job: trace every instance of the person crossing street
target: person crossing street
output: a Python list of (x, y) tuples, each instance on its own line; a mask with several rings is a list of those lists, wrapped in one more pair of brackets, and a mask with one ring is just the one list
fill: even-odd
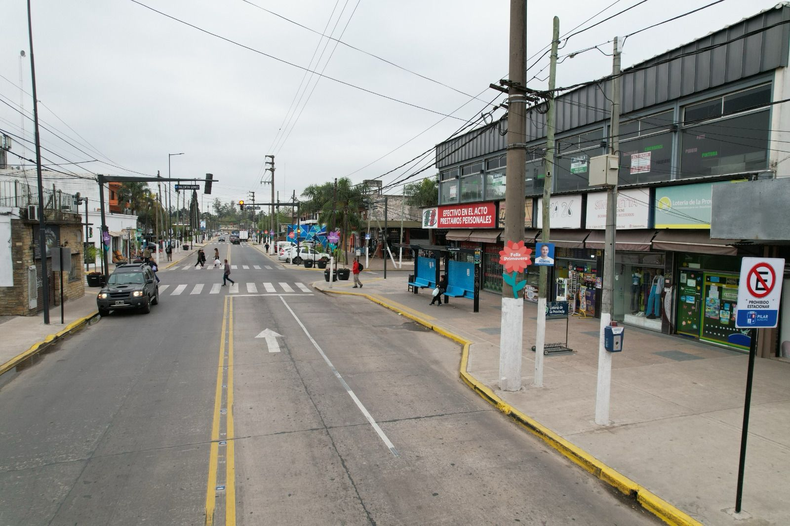
[(352, 267), (352, 272), (354, 280), (354, 284), (353, 288), (362, 288), (363, 284), (361, 282), (359, 276), (363, 268), (359, 261), (358, 256), (354, 261)]
[(222, 286), (226, 285), (227, 281), (231, 281), (231, 285), (236, 283), (229, 277), (231, 271), (230, 266), (227, 259), (225, 259), (224, 262), (224, 267), (223, 282)]

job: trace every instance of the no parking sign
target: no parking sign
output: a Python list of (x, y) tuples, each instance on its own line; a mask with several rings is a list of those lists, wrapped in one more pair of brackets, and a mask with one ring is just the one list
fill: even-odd
[(784, 259), (778, 258), (743, 258), (741, 269), (738, 293), (736, 328), (773, 328), (777, 326), (779, 305), (784, 269)]

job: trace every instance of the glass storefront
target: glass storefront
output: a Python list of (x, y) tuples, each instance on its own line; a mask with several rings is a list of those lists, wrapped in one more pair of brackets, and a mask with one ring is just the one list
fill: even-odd
[(503, 244), (485, 244), (483, 252), (483, 266), (482, 289), (491, 292), (501, 292), (503, 284), (503, 266), (499, 264), (500, 256), (499, 251), (503, 249)]
[(677, 333), (738, 349), (748, 349), (748, 343), (744, 346), (744, 337), (747, 331), (735, 328), (735, 309), (737, 302), (739, 257), (678, 254), (678, 280)]
[(583, 311), (587, 316), (596, 317), (598, 297), (601, 285), (601, 279), (598, 274), (598, 251), (583, 249), (568, 249), (560, 247), (556, 248), (555, 266), (555, 277), (554, 284), (560, 283), (560, 288), (565, 290), (571, 311), (576, 312)]
[(635, 252), (616, 252), (615, 281), (613, 300), (613, 319), (653, 330), (661, 331), (661, 317), (663, 313), (661, 298), (664, 287), (664, 279), (665, 257), (664, 253)]

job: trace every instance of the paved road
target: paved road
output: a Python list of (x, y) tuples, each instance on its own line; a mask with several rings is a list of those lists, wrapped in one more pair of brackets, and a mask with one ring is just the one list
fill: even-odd
[[(229, 252), (239, 290), (224, 287), (212, 294), (212, 285), (221, 282), (221, 271), (182, 268), (162, 272), (161, 303), (148, 315), (114, 314), (62, 344), (59, 349), (0, 389), (0, 524), (204, 524), (207, 512), (217, 524), (505, 524), (653, 524), (657, 523), (509, 421), (466, 388), (457, 378), (458, 346), (364, 300), (316, 295), (299, 287), (322, 277), (322, 273), (281, 268), (252, 247), (220, 245), (223, 257)], [(257, 338), (266, 328), (281, 335)]]

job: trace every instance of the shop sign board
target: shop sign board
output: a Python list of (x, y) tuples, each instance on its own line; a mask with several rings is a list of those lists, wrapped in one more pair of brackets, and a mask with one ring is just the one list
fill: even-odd
[[(649, 225), (650, 200), (649, 189), (632, 189), (618, 192), (617, 223), (617, 230), (640, 229), (646, 229)], [(606, 229), (607, 201), (607, 192), (587, 193), (586, 229), (602, 230)]]
[(588, 172), (588, 158), (585, 154), (581, 156), (571, 158), (571, 165), (570, 170), (572, 174), (582, 174)]
[(678, 229), (710, 229), (712, 204), (712, 185), (717, 184), (728, 184), (725, 182), (718, 183), (705, 183), (656, 188), (655, 228)]
[(780, 258), (745, 258), (742, 261), (738, 291), (736, 322), (736, 328), (773, 328), (777, 326), (778, 314), (785, 260)]
[(496, 228), (497, 217), (496, 210), (496, 205), (493, 201), (488, 203), (477, 203), (461, 205), (454, 205), (440, 206), (438, 209), (437, 228), (443, 229), (466, 228)]
[(558, 319), (567, 318), (569, 313), (569, 303), (566, 301), (552, 301), (546, 303), (546, 319)]
[[(531, 198), (527, 198), (525, 202), (525, 215), (524, 228), (532, 228), (533, 221), (534, 205), (534, 200)], [(506, 210), (505, 201), (501, 201), (499, 209), (499, 228), (505, 228), (506, 214)]]
[(651, 151), (642, 152), (631, 154), (630, 174), (649, 173), (651, 169)]
[(433, 229), (437, 228), (438, 209), (437, 207), (433, 207), (422, 210), (422, 229)]
[[(582, 197), (580, 193), (571, 195), (552, 196), (550, 202), (550, 225), (552, 229), (556, 228), (563, 229), (577, 229), (581, 228)], [(538, 198), (537, 228), (542, 229), (542, 198)]]

